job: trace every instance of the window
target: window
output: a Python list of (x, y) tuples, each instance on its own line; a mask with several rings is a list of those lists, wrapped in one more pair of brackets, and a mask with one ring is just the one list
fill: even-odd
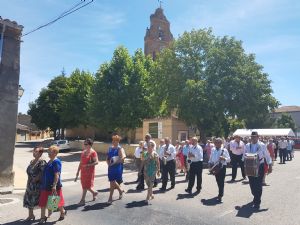
[(151, 134), (152, 138), (158, 138), (158, 123), (149, 123), (149, 134)]

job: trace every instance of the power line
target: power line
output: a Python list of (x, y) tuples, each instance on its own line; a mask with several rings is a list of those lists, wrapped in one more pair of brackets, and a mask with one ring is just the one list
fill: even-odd
[(69, 9), (60, 14), (58, 17), (51, 21), (32, 30), (22, 35), (22, 37), (26, 36), (45, 27), (50, 25), (67, 16), (75, 12), (84, 7), (85, 7), (93, 2), (95, 0), (90, 0), (89, 2), (85, 2), (85, 0), (80, 0), (82, 1), (78, 3), (73, 6)]

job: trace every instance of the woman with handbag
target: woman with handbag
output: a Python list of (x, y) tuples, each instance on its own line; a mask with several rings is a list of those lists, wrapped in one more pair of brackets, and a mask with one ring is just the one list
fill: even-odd
[[(60, 216), (58, 220), (63, 220), (67, 212), (64, 208), (64, 200), (62, 192), (61, 174), (61, 170), (62, 166), (61, 162), (57, 157), (58, 151), (59, 153), (59, 149), (58, 147), (53, 145), (49, 147), (48, 151), (48, 155), (50, 159), (46, 165), (44, 169), (42, 178), (41, 183), (41, 192), (39, 201), (39, 205), (41, 208), (41, 218), (39, 224), (43, 224), (47, 222), (47, 218), (45, 215), (46, 208), (47, 204), (49, 204), (48, 200), (50, 200), (52, 195), (53, 196), (58, 196), (59, 198), (58, 207), (60, 212)], [(49, 216), (53, 213), (50, 210), (48, 216)]]
[(113, 135), (115, 136), (112, 136), (112, 146), (110, 147), (109, 148), (106, 161), (108, 165), (108, 177), (110, 184), (110, 193), (108, 201), (109, 204), (111, 204), (113, 200), (112, 199), (113, 193), (116, 188), (119, 192), (119, 199), (122, 199), (124, 191), (120, 189), (120, 181), (122, 181), (123, 167), (123, 163), (125, 158), (124, 153), (124, 151), (119, 144), (121, 137), (117, 135)]
[(40, 183), (43, 171), (46, 164), (46, 161), (42, 159), (41, 158), (44, 149), (41, 147), (35, 147), (33, 150), (33, 156), (34, 158), (30, 163), (26, 170), (28, 177), (27, 183), (26, 190), (23, 201), (23, 206), (28, 209), (29, 215), (25, 221), (28, 221), (35, 220), (35, 217), (33, 213), (33, 209), (37, 206), (38, 206), (40, 194)]
[(84, 141), (84, 148), (81, 155), (81, 159), (78, 168), (76, 175), (75, 182), (78, 178), (79, 174), (79, 172), (81, 172), (80, 181), (81, 179), (82, 191), (82, 196), (80, 201), (77, 205), (84, 205), (85, 203), (85, 199), (87, 192), (88, 191), (92, 193), (94, 202), (98, 193), (98, 192), (93, 190), (94, 185), (95, 171), (95, 167), (98, 163), (98, 157), (97, 152), (93, 149), (92, 148), (93, 143), (92, 139), (88, 138)]
[(215, 141), (215, 146), (212, 150), (209, 161), (209, 163), (211, 166), (211, 171), (215, 176), (219, 191), (217, 198), (217, 199), (220, 203), (222, 202), (222, 198), (224, 194), (224, 182), (226, 174), (226, 166), (230, 161), (230, 156), (226, 148), (222, 148), (222, 142), (223, 142), (221, 138), (216, 138)]

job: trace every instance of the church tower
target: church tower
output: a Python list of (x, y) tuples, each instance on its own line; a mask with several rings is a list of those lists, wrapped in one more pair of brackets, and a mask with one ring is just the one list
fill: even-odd
[(169, 45), (173, 40), (173, 36), (170, 30), (170, 24), (163, 12), (163, 9), (160, 7), (156, 9), (155, 13), (150, 16), (150, 28), (147, 28), (145, 37), (144, 38), (144, 54), (147, 55), (151, 55), (154, 60), (156, 56), (163, 48), (170, 46)]

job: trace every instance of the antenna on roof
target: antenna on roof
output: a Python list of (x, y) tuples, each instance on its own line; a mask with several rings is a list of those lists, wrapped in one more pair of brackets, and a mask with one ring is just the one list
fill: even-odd
[(162, 5), (163, 1), (162, 0), (158, 0), (159, 4), (159, 6), (162, 10)]

